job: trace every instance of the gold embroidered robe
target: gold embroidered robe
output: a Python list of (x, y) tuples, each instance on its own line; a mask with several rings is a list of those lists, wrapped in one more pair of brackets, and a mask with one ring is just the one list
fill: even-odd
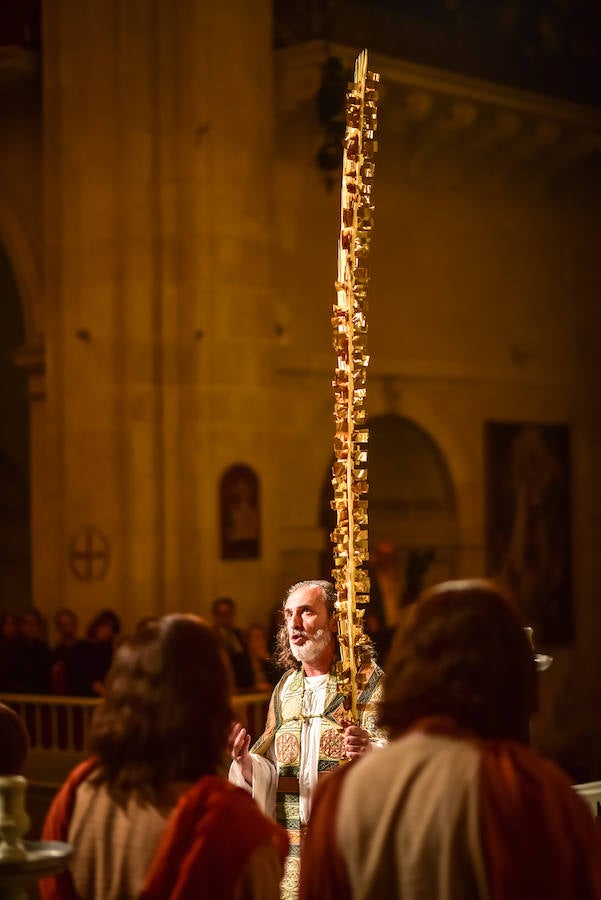
[[(301, 760), (301, 738), (304, 719), (302, 712), (304, 689), (304, 673), (300, 669), (287, 672), (274, 689), (270, 702), (265, 730), (252, 747), (251, 753), (264, 757), (273, 748), (279, 776), (298, 780)], [(334, 674), (330, 673), (327, 684), (324, 709), (321, 718), (319, 742), (318, 775), (338, 766), (344, 758), (344, 745), (343, 734), (346, 714)], [(282, 886), (282, 899), (291, 900), (296, 897), (300, 862), (300, 842), (301, 828), (299, 802), (299, 789), (294, 790), (277, 790), (275, 804), (275, 819), (289, 831), (290, 849)], [(385, 743), (385, 735), (376, 726), (377, 703), (381, 700), (383, 672), (374, 662), (360, 670), (366, 677), (366, 686), (359, 696), (360, 726), (368, 732), (373, 743)]]

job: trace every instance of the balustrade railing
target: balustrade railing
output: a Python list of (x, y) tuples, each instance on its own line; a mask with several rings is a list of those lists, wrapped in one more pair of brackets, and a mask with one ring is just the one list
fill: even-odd
[[(101, 699), (47, 695), (0, 694), (0, 701), (14, 709), (26, 726), (29, 735), (30, 747), (24, 773), (30, 780), (48, 784), (60, 784), (72, 767), (87, 756), (88, 738), (93, 711)], [(235, 718), (244, 724), (254, 739), (260, 734), (264, 726), (270, 693), (256, 693), (236, 695), (231, 699)]]

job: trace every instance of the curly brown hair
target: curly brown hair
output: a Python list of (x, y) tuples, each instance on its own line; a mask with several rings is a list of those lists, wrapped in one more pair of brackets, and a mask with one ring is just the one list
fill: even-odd
[(380, 724), (394, 737), (406, 731), (420, 719), (431, 716), (449, 716), (461, 726), (484, 738), (511, 739), (529, 743), (529, 721), (538, 706), (537, 673), (531, 645), (511, 600), (492, 582), (481, 580), (445, 582), (426, 592), (416, 603), (406, 624), (397, 631), (388, 659), (383, 701), (379, 713)]
[(195, 781), (202, 775), (215, 772), (222, 760), (232, 716), (230, 701), (231, 677), (212, 628), (195, 616), (176, 613), (147, 624), (117, 650), (107, 681), (106, 696), (94, 714), (91, 735), (91, 749), (101, 763), (95, 777), (95, 784), (105, 783), (112, 797), (119, 803), (125, 803), (132, 794), (143, 802), (156, 803), (161, 791), (172, 781)]
[[(272, 659), (274, 666), (282, 672), (301, 668), (302, 663), (294, 657), (291, 650), (286, 623), (283, 619), (275, 637), (275, 649)], [(297, 582), (289, 587), (282, 602), (282, 609), (284, 608), (287, 600), (298, 589), (308, 587), (319, 587), (323, 593), (323, 597), (329, 617), (335, 615), (336, 609), (337, 594), (334, 584), (326, 580), (316, 579)], [(361, 663), (374, 661), (375, 657), (374, 645), (366, 634), (359, 648), (359, 657)], [(333, 639), (338, 649), (338, 634), (333, 632)]]
[[(273, 662), (278, 669), (284, 672), (294, 668), (300, 669), (302, 664), (291, 652), (286, 622), (284, 618), (276, 634)], [(296, 582), (287, 589), (282, 604), (282, 610), (288, 599), (293, 593), (302, 588), (317, 587), (321, 589), (329, 617), (334, 615), (337, 596), (334, 585), (326, 580), (317, 579)]]

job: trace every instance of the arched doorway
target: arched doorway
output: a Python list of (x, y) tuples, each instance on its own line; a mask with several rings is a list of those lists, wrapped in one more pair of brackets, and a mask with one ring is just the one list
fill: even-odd
[(31, 603), (31, 573), (29, 491), (30, 452), (29, 447), (29, 410), (26, 373), (13, 362), (15, 350), (24, 344), (25, 336), (20, 296), (9, 259), (4, 247), (0, 244), (0, 608), (17, 610), (26, 609)]
[[(372, 581), (381, 580), (380, 590), (372, 590), (372, 600), (379, 607), (382, 593), (396, 595), (390, 604), (403, 605), (412, 601), (420, 590), (429, 585), (456, 576), (459, 539), (455, 491), (447, 464), (440, 450), (427, 432), (408, 419), (397, 415), (382, 415), (369, 419), (368, 469), (369, 477), (369, 539)], [(335, 514), (329, 506), (333, 495), (329, 471), (323, 486), (320, 522), (329, 535), (335, 523)], [(329, 577), (331, 566), (331, 547), (324, 549), (322, 569), (324, 577)]]

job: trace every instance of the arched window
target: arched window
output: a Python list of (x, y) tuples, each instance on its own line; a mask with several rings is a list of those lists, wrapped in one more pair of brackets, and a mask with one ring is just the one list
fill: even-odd
[[(378, 590), (375, 584), (379, 567), (384, 594), (393, 596), (389, 605), (403, 605), (411, 602), (423, 587), (456, 575), (458, 548), (458, 531), (455, 492), (447, 464), (439, 448), (426, 432), (412, 421), (397, 415), (381, 415), (368, 420), (369, 542), (373, 609), (380, 603)], [(332, 498), (331, 475), (328, 471), (324, 484), (320, 522), (329, 535), (335, 523), (335, 514), (329, 506)], [(330, 577), (332, 553), (329, 543), (323, 561), (323, 577)]]

